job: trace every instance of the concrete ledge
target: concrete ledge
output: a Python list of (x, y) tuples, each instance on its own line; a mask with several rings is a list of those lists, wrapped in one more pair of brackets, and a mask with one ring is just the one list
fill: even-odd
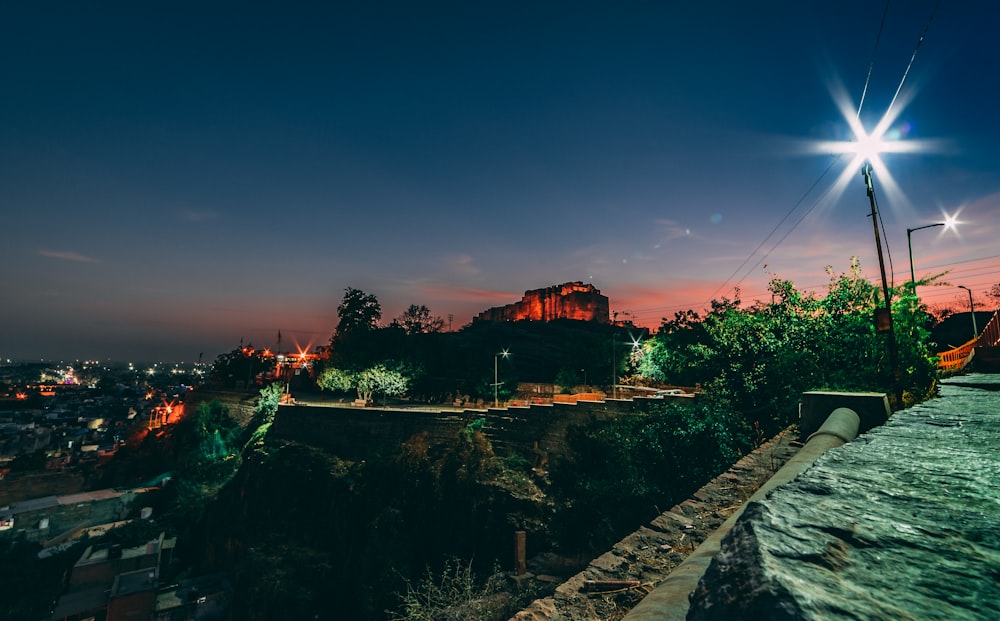
[(848, 408), (857, 413), (860, 419), (858, 433), (864, 433), (885, 423), (890, 414), (888, 398), (885, 393), (851, 392), (810, 391), (802, 394), (800, 406), (799, 439), (804, 442), (814, 433), (818, 431), (831, 412), (838, 408)]

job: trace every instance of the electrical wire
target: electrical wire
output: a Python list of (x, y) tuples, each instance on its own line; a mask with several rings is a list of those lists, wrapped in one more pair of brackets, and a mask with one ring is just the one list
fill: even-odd
[[(837, 162), (841, 159), (843, 155), (837, 155), (815, 181), (751, 253), (711, 295), (703, 305), (707, 306), (732, 280), (757, 253), (805, 200), (826, 176)], [(767, 258), (788, 235), (815, 207), (819, 201), (818, 199), (792, 227), (770, 250), (761, 257), (756, 264), (741, 277), (734, 287), (739, 285), (763, 260)]]
[(878, 33), (875, 43), (867, 74), (861, 96), (858, 107), (857, 114), (859, 118), (866, 96), (871, 77), (878, 48), (885, 24), (889, 6), (889, 0), (887, 0), (885, 4)]

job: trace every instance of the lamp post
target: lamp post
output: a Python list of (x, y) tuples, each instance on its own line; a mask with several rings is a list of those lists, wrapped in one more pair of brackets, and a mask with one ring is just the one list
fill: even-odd
[(916, 295), (915, 274), (914, 270), (911, 237), (912, 232), (919, 230), (940, 226), (946, 226), (946, 223), (942, 222), (935, 223), (913, 228), (906, 228), (911, 276), (910, 286), (912, 290), (911, 294)]
[(978, 336), (978, 330), (976, 321), (972, 291), (968, 287), (961, 285), (957, 285), (958, 288), (964, 289), (968, 292), (970, 305), (970, 313), (972, 317), (973, 333), (973, 339), (976, 339)]
[(498, 388), (499, 384), (498, 379), (498, 361), (500, 357), (507, 358), (509, 355), (509, 351), (505, 349), (500, 352), (496, 353), (494, 357), (494, 381), (493, 385), (494, 387), (495, 407), (499, 407), (498, 396)]
[(862, 172), (870, 205), (883, 291), (885, 307), (884, 312), (885, 320), (884, 330), (880, 320), (877, 323), (877, 330), (882, 331), (887, 331), (888, 343), (893, 379), (894, 391), (896, 399), (896, 409), (901, 408), (903, 403), (902, 396), (902, 386), (900, 381), (899, 358), (897, 342), (895, 336), (891, 308), (891, 298), (885, 268), (879, 229), (878, 214), (871, 174), (872, 168), (871, 163), (865, 163), (862, 168)]

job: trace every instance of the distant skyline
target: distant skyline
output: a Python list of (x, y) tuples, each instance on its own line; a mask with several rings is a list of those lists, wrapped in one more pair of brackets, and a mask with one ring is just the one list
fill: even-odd
[[(916, 276), (951, 270), (945, 281), (970, 287), (980, 304), (993, 305), (984, 292), (1000, 281), (1000, 130), (996, 121), (1000, 74), (993, 38), (1000, 27), (1000, 4), (925, 0), (889, 4), (880, 36), (884, 4), (850, 0), (844, 2), (474, 3), (404, 2), (249, 4), (175, 2), (122, 4), (22, 3), (5, 7), (0, 26), (4, 95), (0, 100), (0, 196), (3, 242), (0, 246), (0, 358), (210, 361), (244, 342), (290, 349), (327, 344), (337, 321), (336, 308), (347, 286), (378, 296), (386, 323), (411, 304), (424, 304), (459, 328), (485, 308), (516, 302), (524, 291), (571, 281), (590, 282), (610, 298), (611, 308), (652, 329), (679, 310), (703, 310), (712, 298), (768, 299), (767, 282), (774, 275), (821, 294), (827, 282), (826, 265), (841, 273), (857, 255), (867, 277), (878, 275), (874, 239), (862, 177), (820, 144), (852, 137), (836, 97), (854, 112), (865, 91), (860, 121), (870, 131), (886, 110), (909, 65), (889, 135), (934, 147), (923, 152), (885, 154), (889, 174), (874, 177), (896, 285), (909, 280), (906, 230), (957, 216), (958, 228), (918, 230), (912, 236)], [(968, 293), (953, 286), (921, 288), (926, 303), (967, 309)]]

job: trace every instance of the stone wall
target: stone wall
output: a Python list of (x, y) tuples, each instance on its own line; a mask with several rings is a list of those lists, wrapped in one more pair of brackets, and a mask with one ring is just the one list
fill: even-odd
[(449, 443), (463, 427), (481, 418), (485, 419), (483, 430), (499, 455), (516, 454), (533, 458), (536, 465), (560, 456), (566, 452), (566, 436), (569, 429), (633, 412), (643, 411), (662, 400), (636, 399), (550, 404), (482, 410), (476, 409), (448, 412), (421, 411), (417, 410), (291, 405), (281, 405), (269, 433), (278, 438), (316, 446), (346, 459), (359, 460), (381, 453), (391, 453), (412, 436), (426, 431), (430, 445)]
[(209, 403), (216, 399), (228, 409), (229, 416), (235, 420), (242, 426), (247, 425), (253, 416), (259, 394), (258, 390), (249, 395), (243, 392), (217, 391), (198, 389), (190, 393), (185, 400), (185, 407), (188, 414), (194, 414), (202, 403)]

